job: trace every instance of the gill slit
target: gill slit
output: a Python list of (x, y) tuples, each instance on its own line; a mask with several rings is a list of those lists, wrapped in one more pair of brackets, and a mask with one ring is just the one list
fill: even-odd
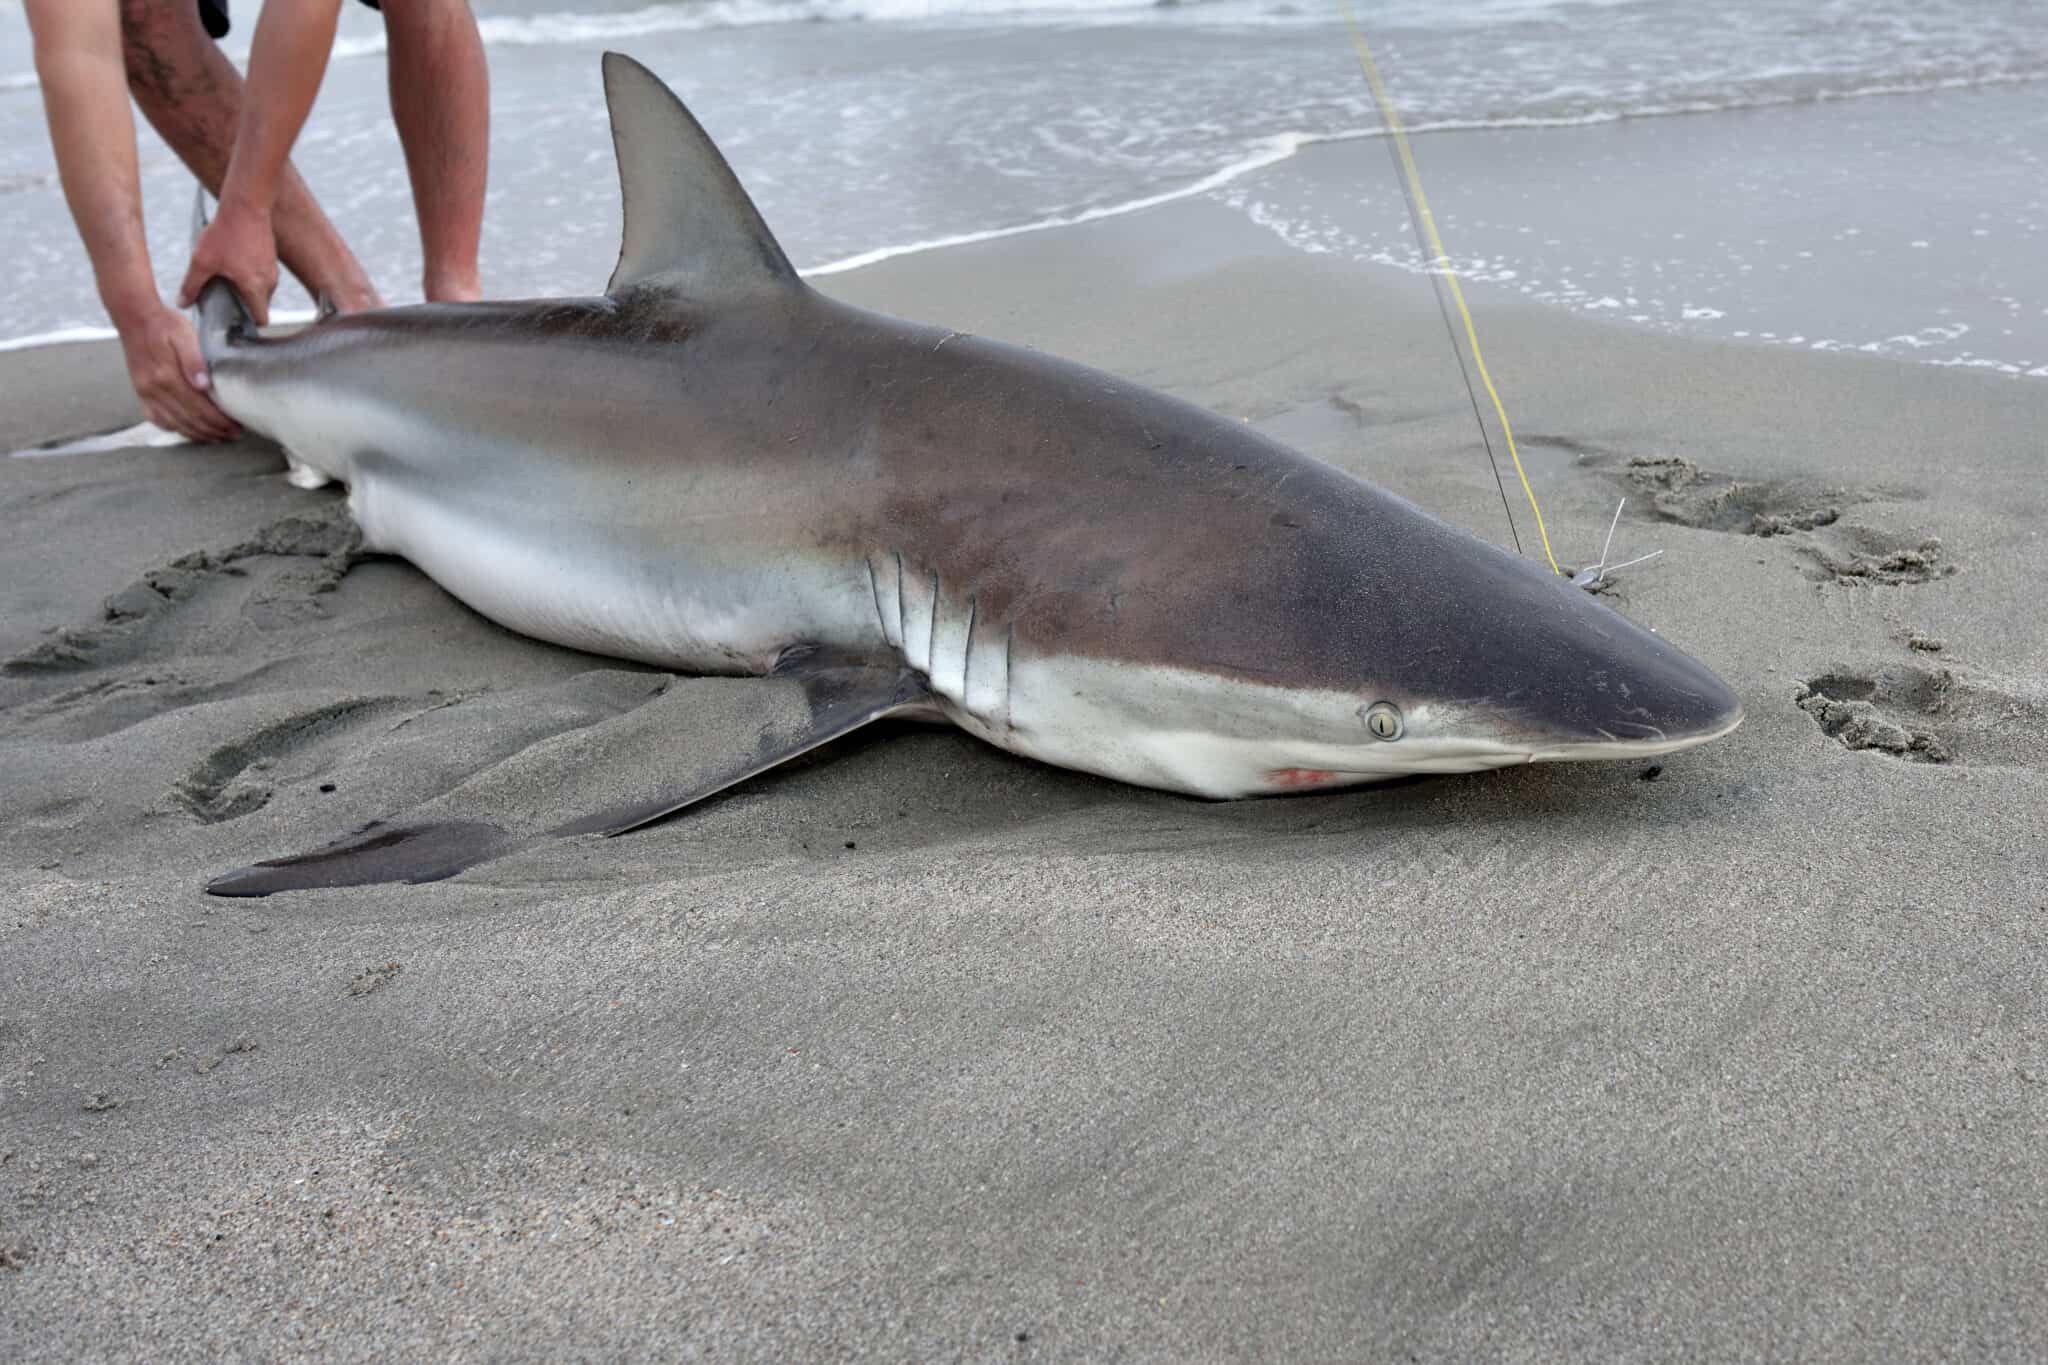
[(963, 653), (961, 688), (962, 705), (965, 707), (971, 694), (971, 666), (975, 627), (978, 613), (978, 599), (970, 597), (970, 611)]
[(896, 601), (898, 617), (898, 629), (897, 636), (899, 650), (907, 660), (907, 632), (903, 588), (903, 564), (901, 552), (895, 552), (896, 567)]
[(878, 580), (871, 555), (863, 557), (870, 579), (871, 593), (877, 616), (877, 627), (886, 645), (888, 638), (883, 611), (880, 601)]
[(940, 600), (940, 583), (938, 574), (934, 571), (931, 576), (930, 618), (928, 631), (926, 672), (928, 678), (936, 672), (936, 631)]

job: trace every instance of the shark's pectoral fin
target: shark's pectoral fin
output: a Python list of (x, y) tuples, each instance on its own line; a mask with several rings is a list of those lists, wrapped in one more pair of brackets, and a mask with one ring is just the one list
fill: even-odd
[(634, 287), (664, 288), (698, 296), (758, 288), (799, 289), (800, 279), (724, 158), (680, 100), (643, 65), (614, 51), (604, 54), (603, 70), (622, 191), (624, 222), (620, 258), (606, 290), (612, 295)]
[(263, 862), (225, 874), (205, 888), (218, 896), (263, 896), (286, 890), (439, 881), (482, 863), (553, 840), (592, 834), (616, 835), (660, 819), (874, 721), (890, 716), (932, 712), (933, 700), (921, 676), (895, 665), (874, 665), (796, 654), (769, 679), (682, 679), (625, 714), (553, 735), (469, 778), (451, 792), (306, 853)]
[(810, 714), (802, 724), (762, 727), (753, 750), (720, 758), (714, 755), (689, 780), (650, 798), (628, 802), (569, 822), (548, 832), (557, 836), (618, 835), (660, 819), (870, 723), (893, 715), (914, 714), (930, 710), (933, 700), (922, 676), (903, 668), (797, 662), (773, 676), (800, 685)]

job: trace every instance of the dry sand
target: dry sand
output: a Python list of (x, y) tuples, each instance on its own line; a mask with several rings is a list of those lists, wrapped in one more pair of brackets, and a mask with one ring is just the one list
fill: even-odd
[[(661, 676), (519, 639), (475, 617), (402, 562), (351, 559), (334, 497), (292, 490), (256, 445), (0, 462), (0, 876), (0, 1358), (439, 1354), (933, 1359), (2037, 1357), (2048, 1348), (2048, 870), (2048, 627), (2042, 462), (2048, 386), (1867, 358), (1685, 342), (1489, 301), (1484, 330), (1564, 559), (1585, 563), (1623, 493), (1622, 549), (1664, 549), (1612, 599), (1720, 668), (1750, 709), (1737, 735), (1658, 765), (1554, 766), (1285, 800), (1206, 805), (1031, 765), (950, 732), (903, 727), (859, 739), (641, 834), (520, 855), (445, 883), (214, 901), (199, 890), (219, 870), (317, 842), (500, 763), (508, 798), (549, 779), (532, 746), (570, 728), (627, 725)], [(1419, 281), (1296, 256), (1218, 207), (1191, 203), (1091, 226), (901, 260), (824, 282), (845, 298), (1074, 355), (1238, 415), (1496, 539), (1503, 519), (1429, 295)], [(103, 347), (0, 358), (10, 442), (122, 420), (118, 368)], [(724, 683), (677, 682), (711, 714)]]

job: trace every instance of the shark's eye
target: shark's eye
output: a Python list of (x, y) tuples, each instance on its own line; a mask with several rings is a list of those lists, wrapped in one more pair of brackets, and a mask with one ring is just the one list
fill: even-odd
[(1362, 709), (1361, 713), (1368, 730), (1377, 738), (1383, 741), (1393, 741), (1399, 739), (1403, 731), (1403, 720), (1399, 708), (1392, 703), (1381, 701)]

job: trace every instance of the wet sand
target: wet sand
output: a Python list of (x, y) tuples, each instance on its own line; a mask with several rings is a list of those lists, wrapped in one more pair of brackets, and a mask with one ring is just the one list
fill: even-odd
[[(1096, 1359), (2033, 1356), (2047, 1348), (2048, 880), (2048, 625), (2041, 457), (2048, 385), (1876, 359), (1673, 339), (1489, 298), (1483, 333), (1563, 560), (1585, 564), (1625, 494), (1618, 549), (1664, 557), (1623, 576), (1615, 603), (1718, 667), (1749, 708), (1736, 735), (1658, 764), (1561, 765), (1282, 800), (1206, 805), (1033, 765), (941, 729), (877, 731), (625, 839), (555, 844), (440, 883), (217, 901), (199, 889), (220, 870), (312, 844), (493, 768), (510, 803), (545, 781), (543, 740), (630, 724), (663, 675), (519, 639), (478, 618), (402, 562), (352, 556), (335, 496), (294, 490), (258, 445), (0, 461), (0, 1123), (0, 1353), (15, 1358), (238, 1354)], [(1497, 540), (1507, 529), (1426, 286), (1295, 253), (1219, 206), (1187, 202), (1118, 220), (892, 261), (820, 282), (843, 298), (1076, 356), (1241, 417)], [(117, 360), (88, 349), (0, 356), (6, 430), (16, 444), (122, 421)], [(674, 746), (707, 741), (725, 682), (676, 680)]]

